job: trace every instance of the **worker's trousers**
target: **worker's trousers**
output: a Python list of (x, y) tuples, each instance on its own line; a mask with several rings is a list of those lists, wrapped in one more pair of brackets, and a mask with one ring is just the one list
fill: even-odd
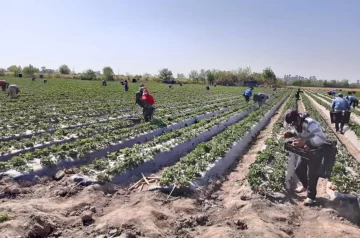
[(261, 107), (265, 102), (265, 100), (260, 100), (258, 103), (259, 107)]
[(143, 107), (143, 114), (145, 122), (149, 122), (151, 120), (153, 113), (155, 109), (154, 107), (148, 104), (147, 105)]
[(9, 90), (8, 93), (9, 98), (15, 98), (16, 96), (16, 90)]
[(297, 166), (295, 171), (298, 178), (303, 186), (303, 187), (307, 189), (307, 197), (314, 200), (316, 197), (317, 190), (316, 189), (319, 176), (319, 169), (321, 165), (322, 158), (321, 157), (317, 157), (315, 158), (309, 159), (301, 158)]
[(246, 102), (249, 102), (250, 98), (250, 96), (246, 95), (244, 95)]

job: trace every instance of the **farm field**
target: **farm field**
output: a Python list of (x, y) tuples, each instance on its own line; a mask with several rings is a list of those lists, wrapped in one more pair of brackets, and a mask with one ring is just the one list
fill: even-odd
[[(325, 91), (312, 88), (304, 90), (299, 101), (295, 100), (294, 89), (284, 88), (274, 91), (269, 88), (255, 88), (254, 93), (263, 92), (271, 96), (261, 108), (252, 100), (247, 104), (241, 94), (245, 88), (217, 86), (206, 90), (204, 85), (175, 85), (171, 88), (164, 84), (144, 83), (154, 97), (156, 109), (153, 122), (138, 121), (142, 118), (142, 110), (135, 103), (135, 95), (140, 83), (130, 83), (128, 93), (119, 82), (109, 82), (103, 87), (100, 81), (87, 81), (52, 79), (45, 83), (41, 80), (6, 78), (8, 82), (17, 84), (21, 91), (18, 98), (10, 100), (1, 92), (0, 99), (0, 219), (1, 237), (123, 237), (326, 237), (342, 236), (351, 237), (360, 237), (360, 198), (355, 197), (360, 192), (360, 112), (355, 109), (345, 135), (337, 134), (329, 123), (328, 108), (332, 98), (325, 96)], [(307, 112), (320, 123), (328, 139), (336, 140), (338, 152), (331, 179), (320, 179), (318, 186), (318, 204), (313, 207), (303, 207), (302, 202), (307, 194), (294, 195), (291, 191), (293, 187), (292, 172), (288, 167), (293, 161), (288, 152), (284, 151), (283, 120), (285, 111), (292, 108)]]

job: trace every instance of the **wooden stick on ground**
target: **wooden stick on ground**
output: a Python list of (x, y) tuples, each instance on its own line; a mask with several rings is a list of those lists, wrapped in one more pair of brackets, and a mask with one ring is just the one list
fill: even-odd
[(132, 189), (137, 187), (143, 180), (143, 178), (141, 179), (130, 187), (129, 190), (133, 190)]
[(174, 185), (172, 190), (168, 196), (166, 200), (167, 201), (170, 197), (174, 190), (176, 186)]
[(149, 181), (147, 179), (144, 175), (145, 174), (141, 173), (145, 182), (149, 185)]
[(138, 192), (141, 192), (144, 186), (144, 184), (143, 182), (139, 188)]

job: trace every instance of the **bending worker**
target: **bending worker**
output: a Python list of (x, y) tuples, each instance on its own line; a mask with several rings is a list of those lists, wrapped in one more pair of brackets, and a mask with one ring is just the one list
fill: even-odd
[(319, 176), (319, 171), (323, 157), (333, 161), (335, 160), (336, 150), (327, 142), (326, 137), (319, 124), (306, 113), (300, 113), (296, 110), (288, 110), (285, 114), (285, 125), (291, 126), (295, 127), (295, 133), (289, 133), (284, 136), (287, 137), (291, 137), (296, 135), (300, 138), (292, 142), (294, 147), (303, 148), (319, 149), (321, 152), (320, 156), (316, 156), (310, 159), (305, 158), (301, 158), (296, 168), (295, 172), (302, 185), (295, 189), (296, 194), (307, 191), (307, 197), (303, 205), (311, 205), (315, 203), (317, 190), (316, 189)]
[(259, 94), (254, 95), (253, 100), (256, 102), (258, 102), (260, 108), (263, 104), (264, 104), (267, 99), (269, 99), (269, 96), (267, 94), (261, 93), (257, 93)]
[(250, 98), (252, 95), (253, 88), (248, 88), (250, 89), (246, 89), (243, 93), (244, 99), (245, 97), (246, 102), (249, 102)]
[(351, 96), (347, 96), (346, 98), (348, 101), (351, 108), (351, 106), (355, 109), (357, 106), (358, 108), (359, 101), (355, 96), (349, 95)]
[(139, 90), (136, 94), (136, 102), (139, 106), (143, 108), (143, 114), (145, 122), (149, 122), (152, 118), (153, 113), (155, 109), (153, 106), (155, 102), (153, 96), (149, 93), (148, 88), (147, 90), (143, 84), (141, 85), (140, 86)]
[(9, 82), (8, 84), (5, 80), (0, 80), (0, 87), (1, 87), (3, 92), (5, 92), (7, 87), (9, 86)]
[(12, 84), (14, 85), (10, 85), (8, 88), (8, 94), (9, 98), (15, 98), (20, 91), (18, 87), (19, 86)]
[(299, 89), (301, 88), (299, 88), (296, 93), (295, 96), (298, 101), (300, 98), (300, 93), (303, 92)]
[[(343, 94), (341, 93), (339, 93), (337, 97), (333, 100), (331, 107), (332, 107), (332, 111), (337, 112), (339, 112), (339, 114), (342, 114), (342, 111), (349, 111), (350, 109), (350, 105), (347, 100), (343, 98)], [(343, 116), (339, 116), (340, 120), (340, 123), (337, 120), (335, 123), (336, 132), (339, 132), (339, 128), (341, 134), (344, 134), (343, 128), (345, 123), (343, 122), (342, 117)], [(340, 124), (340, 128), (339, 127)]]

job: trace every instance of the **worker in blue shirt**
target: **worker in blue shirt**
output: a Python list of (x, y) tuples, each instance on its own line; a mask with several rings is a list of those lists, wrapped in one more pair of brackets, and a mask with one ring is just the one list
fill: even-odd
[(246, 102), (249, 102), (251, 95), (252, 97), (252, 92), (253, 88), (248, 88), (250, 89), (246, 89), (243, 93), (244, 98), (245, 97)]
[[(342, 93), (339, 93), (338, 95), (333, 101), (331, 106), (333, 111), (337, 112), (348, 111), (350, 110), (350, 105), (348, 101), (344, 98)], [(342, 119), (339, 121), (341, 121), (340, 123), (336, 122), (335, 121), (335, 126), (337, 133), (339, 130), (339, 123), (340, 125), (340, 133), (342, 134), (345, 132), (343, 131), (344, 123)]]
[(354, 109), (358, 106), (359, 102), (359, 100), (354, 96), (347, 96), (346, 98), (348, 101), (350, 105), (350, 108), (352, 105)]

